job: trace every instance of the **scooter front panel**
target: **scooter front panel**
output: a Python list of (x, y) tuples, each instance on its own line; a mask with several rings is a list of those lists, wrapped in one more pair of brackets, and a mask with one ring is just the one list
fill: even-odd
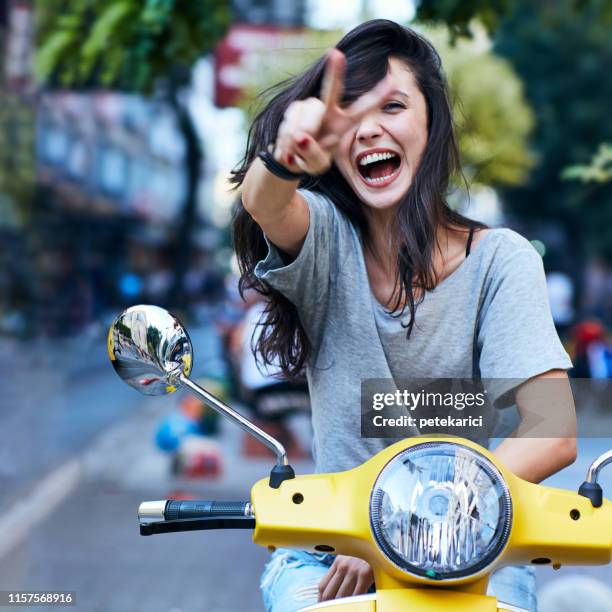
[(344, 598), (320, 603), (304, 608), (299, 612), (445, 612), (500, 612), (504, 610), (512, 610), (512, 607), (498, 608), (497, 600), (490, 596), (451, 591), (424, 589), (384, 589), (372, 594)]
[(485, 595), (461, 592), (453, 590), (413, 588), (406, 589), (393, 589), (377, 590), (375, 612), (401, 612), (405, 611), (416, 612), (498, 612), (497, 601), (495, 597)]
[(302, 609), (299, 612), (375, 612), (376, 608), (376, 594), (369, 594), (343, 598), (319, 603)]

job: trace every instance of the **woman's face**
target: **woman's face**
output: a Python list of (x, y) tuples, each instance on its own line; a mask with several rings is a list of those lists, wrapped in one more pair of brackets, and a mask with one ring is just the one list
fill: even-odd
[(345, 179), (362, 202), (373, 209), (384, 210), (395, 206), (408, 191), (427, 143), (427, 111), (425, 99), (418, 87), (414, 77), (407, 64), (397, 58), (390, 58), (388, 72), (396, 89), (382, 106), (365, 115), (356, 126), (342, 137), (334, 156), (334, 161)]

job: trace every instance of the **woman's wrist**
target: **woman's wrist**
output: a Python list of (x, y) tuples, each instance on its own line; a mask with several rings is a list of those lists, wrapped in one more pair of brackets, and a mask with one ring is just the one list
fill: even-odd
[(309, 176), (305, 173), (297, 173), (293, 172), (276, 159), (271, 151), (264, 149), (258, 153), (258, 156), (268, 171), (280, 179), (291, 181), (298, 181)]

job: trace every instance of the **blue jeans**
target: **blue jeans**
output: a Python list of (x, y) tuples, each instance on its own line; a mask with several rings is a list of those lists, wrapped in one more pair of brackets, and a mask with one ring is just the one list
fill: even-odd
[[(335, 556), (323, 553), (310, 553), (306, 551), (285, 549), (277, 549), (264, 569), (260, 585), (266, 612), (296, 612), (302, 608), (315, 604), (318, 600), (318, 586), (333, 562)], [(487, 594), (494, 596), (500, 601), (535, 612), (537, 608), (535, 578), (535, 568), (528, 566), (508, 566), (495, 571), (491, 576)]]

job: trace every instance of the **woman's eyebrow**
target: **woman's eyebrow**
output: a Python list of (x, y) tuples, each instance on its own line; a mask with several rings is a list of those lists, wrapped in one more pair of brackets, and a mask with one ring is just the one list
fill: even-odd
[(407, 93), (400, 90), (394, 90), (391, 95), (399, 95), (407, 99), (408, 100), (410, 100), (410, 96)]

